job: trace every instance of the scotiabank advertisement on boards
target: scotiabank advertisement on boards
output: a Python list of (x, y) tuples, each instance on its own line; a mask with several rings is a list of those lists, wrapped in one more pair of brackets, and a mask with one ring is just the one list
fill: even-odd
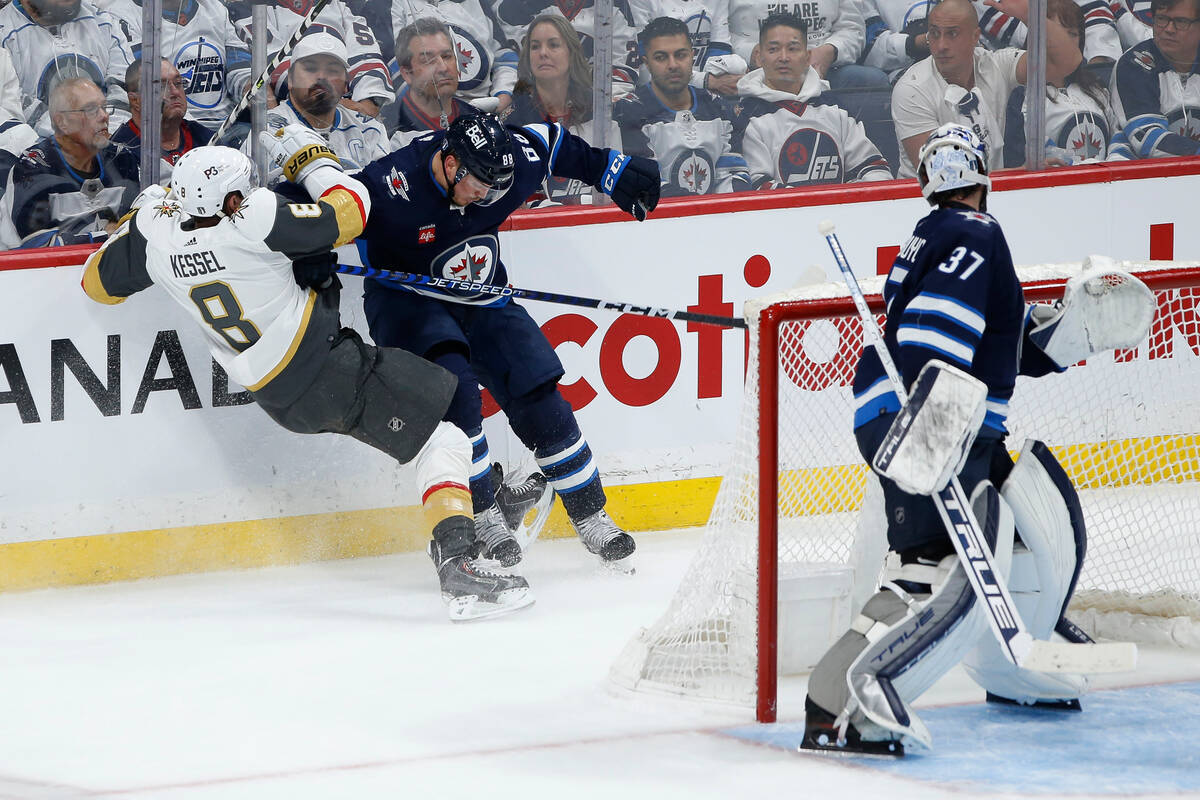
[[(162, 291), (154, 287), (115, 307), (96, 305), (80, 291), (80, 264), (28, 269), (11, 253), (0, 272), (0, 438), (5, 456), (0, 461), (1, 543), (418, 504), (411, 472), (358, 442), (331, 435), (297, 436), (277, 427), (213, 363), (199, 330)], [(913, 185), (861, 189), (664, 205), (650, 222), (592, 222), (617, 216), (585, 210), (519, 218), (501, 236), (502, 256), (514, 286), (624, 303), (738, 317), (746, 299), (788, 289), (813, 267), (832, 280), (838, 272), (816, 227), (821, 220), (832, 220), (857, 274), (877, 275), (928, 208)], [(720, 475), (731, 450), (742, 404), (746, 338), (742, 330), (537, 302), (526, 303), (567, 368), (561, 388), (574, 407), (609, 485), (655, 483)], [(1200, 257), (1200, 232), (1192, 219), (1200, 177), (1159, 169), (1146, 177), (1043, 186), (1030, 182), (992, 192), (990, 209), (1003, 225), (1017, 264), (1069, 262), (1097, 252), (1121, 260)], [(495, 459), (512, 464), (528, 458), (490, 402), (486, 427)], [(344, 277), (343, 323), (368, 333), (361, 306), (361, 279)]]

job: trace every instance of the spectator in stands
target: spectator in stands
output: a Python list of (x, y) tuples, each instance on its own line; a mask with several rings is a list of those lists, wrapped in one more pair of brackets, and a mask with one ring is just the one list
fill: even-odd
[(25, 120), (43, 136), (52, 134), (52, 125), (47, 111), (50, 93), (59, 82), (76, 77), (87, 77), (108, 93), (106, 101), (115, 110), (109, 121), (114, 128), (128, 118), (128, 105), (123, 83), (125, 70), (133, 59), (114, 18), (105, 12), (81, 4), (81, 0), (22, 0), (0, 8), (0, 42), (10, 53), (21, 88)]
[(435, 18), (421, 18), (401, 30), (397, 38), (395, 49), (397, 64), (405, 85), (401, 88), (395, 104), (396, 118), (388, 128), (394, 130), (390, 140), (393, 150), (402, 147), (426, 131), (447, 129), (454, 120), (475, 110), (469, 103), (458, 97), (458, 62), (452, 33), (445, 23)]
[[(179, 74), (185, 76), (186, 117), (214, 131), (219, 128), (243, 93), (250, 78), (250, 53), (234, 28), (225, 5), (219, 0), (162, 0), (160, 27), (160, 55), (170, 60)], [(114, 29), (126, 40), (134, 59), (142, 59), (142, 0), (110, 0), (105, 8), (119, 23)], [(248, 126), (236, 132), (238, 136), (245, 136)]]
[[(289, 88), (288, 98), (268, 113), (267, 126), (276, 128), (295, 123), (312, 128), (325, 138), (347, 171), (357, 170), (389, 152), (386, 130), (380, 121), (338, 104), (347, 91), (348, 77), (347, 49), (341, 39), (326, 31), (319, 31), (302, 37), (292, 52), (287, 80)], [(268, 178), (268, 183), (273, 183), (282, 173), (276, 168)], [(243, 152), (250, 154), (249, 141), (243, 143)]]
[(737, 82), (747, 70), (746, 61), (740, 57), (730, 58), (733, 53), (729, 28), (729, 0), (629, 0), (635, 25), (643, 30), (650, 21), (658, 17), (674, 17), (683, 21), (687, 28), (694, 54), (692, 85), (708, 89), (717, 94), (735, 96)]
[[(328, 32), (339, 38), (346, 46), (350, 65), (349, 96), (341, 99), (341, 105), (371, 117), (377, 117), (382, 107), (395, 99), (395, 91), (374, 32), (364, 19), (352, 13), (342, 0), (330, 0), (306, 33)], [(267, 25), (270, 36), (268, 52), (276, 52), (299, 27), (312, 3), (293, 0), (275, 0), (275, 6), (267, 8)], [(245, 40), (250, 42), (252, 16), (251, 3), (230, 3), (230, 14)], [(287, 77), (291, 59), (284, 57), (271, 79), (276, 98), (281, 101), (287, 96)]]
[(58, 83), (49, 96), (49, 114), (54, 134), (40, 140), (23, 154), (11, 171), (0, 204), (0, 243), (7, 248), (80, 243), (103, 237), (116, 228), (116, 221), (129, 209), (139, 190), (139, 165), (129, 150), (111, 145), (108, 132), (109, 112), (103, 92), (89, 78), (73, 78)]
[(510, 42), (494, 12), (491, 0), (456, 0), (452, 2), (437, 0), (391, 0), (392, 30), (401, 30), (421, 17), (440, 19), (451, 31), (458, 61), (459, 79), (457, 94), (481, 110), (503, 115), (512, 103), (512, 90), (516, 83), (518, 57), (514, 43)]
[(1114, 140), (1114, 150), (1129, 157), (1144, 158), (1200, 154), (1200, 7), (1200, 0), (1152, 0), (1153, 37), (1129, 49), (1119, 60), (1113, 72), (1111, 88), (1113, 107), (1120, 129)]
[[(1090, 64), (1096, 65), (1098, 75), (1106, 80), (1111, 73), (1112, 64), (1119, 58), (1123, 50), (1113, 11), (1105, 0), (1072, 0), (1078, 7), (1086, 29), (1086, 43), (1082, 42), (1084, 59)], [(1025, 48), (1027, 29), (1024, 23), (994, 8), (989, 7), (981, 0), (972, 0), (980, 17), (980, 25), (983, 41), (993, 50), (1008, 47)], [(1121, 3), (1125, 0), (1116, 0)]]
[[(1109, 141), (1116, 128), (1106, 87), (1088, 67), (1084, 59), (1086, 37), (1090, 36), (1082, 9), (1072, 0), (1047, 0), (1047, 25), (1061, 27), (1069, 40), (1075, 46), (1077, 67), (1060, 81), (1048, 78), (1046, 89), (1046, 140), (1045, 157), (1047, 166), (1063, 166), (1109, 160)], [(1012, 166), (1023, 164), (1025, 157), (1024, 113), (1027, 107), (1025, 87), (1016, 87), (1009, 101), (1005, 141), (1005, 164)], [(1114, 160), (1122, 157), (1114, 154)]]
[(26, 119), (20, 81), (15, 69), (12, 57), (6, 48), (0, 47), (0, 118), (8, 120), (16, 120), (24, 123)]
[(662, 196), (681, 196), (746, 190), (750, 188), (745, 160), (732, 149), (732, 110), (727, 103), (708, 91), (690, 86), (694, 57), (688, 26), (674, 17), (660, 17), (650, 21), (640, 35), (640, 44), (651, 79), (614, 105), (614, 119), (619, 123), (624, 153), (657, 159), (663, 183)]
[(821, 79), (828, 81), (834, 94), (834, 102), (863, 124), (868, 135), (885, 156), (894, 161), (895, 144), (889, 107), (891, 87), (886, 74), (876, 67), (859, 64), (865, 45), (865, 0), (821, 0), (780, 5), (772, 0), (731, 0), (730, 23), (734, 52), (747, 59), (752, 67), (762, 66), (753, 61), (753, 52), (759, 41), (760, 26), (770, 13), (790, 13), (805, 20), (811, 63)]
[(887, 160), (867, 136), (863, 126), (843, 109), (831, 103), (829, 95), (822, 94), (829, 87), (812, 65), (804, 19), (790, 14), (773, 14), (764, 21), (753, 59), (762, 66), (746, 75), (738, 84), (742, 99), (736, 118), (734, 146), (744, 154), (754, 189), (863, 181), (889, 180), (892, 176)]
[[(591, 60), (593, 54), (596, 26), (594, 0), (495, 0), (497, 14), (509, 38), (517, 42), (522, 38), (527, 27), (535, 17), (547, 13), (558, 13), (566, 18), (579, 35), (584, 54)], [(614, 100), (633, 90), (637, 77), (637, 68), (640, 60), (637, 51), (637, 34), (628, 0), (614, 0), (611, 22), (612, 40), (611, 50)]]
[[(371, 30), (378, 44), (381, 57), (385, 64), (391, 66), (394, 59), (394, 47), (395, 37), (391, 21), (391, 11), (389, 5), (375, 0), (344, 0), (346, 8), (354, 15), (362, 18)], [(396, 74), (392, 73), (393, 81)]]
[(864, 51), (859, 60), (861, 64), (881, 69), (894, 83), (906, 67), (930, 55), (927, 39), (927, 15), (935, 0), (912, 3), (907, 2), (897, 3), (892, 0), (865, 0), (866, 14)]
[(1153, 34), (1152, 21), (1151, 0), (1112, 0), (1111, 8), (1119, 35), (1122, 49), (1126, 50), (1151, 38)]
[[(558, 122), (570, 132), (596, 145), (592, 130), (592, 70), (583, 53), (578, 34), (568, 21), (559, 14), (546, 14), (536, 17), (531, 23), (522, 43), (513, 105), (506, 122), (511, 125), (523, 125), (540, 122)], [(590, 196), (591, 188), (580, 181), (551, 175), (545, 180), (543, 196), (533, 199), (538, 204), (553, 204), (587, 202), (582, 198)], [(614, 119), (604, 146), (621, 149), (620, 134)]]
[[(161, 84), (161, 140), (162, 164), (160, 174), (160, 182), (169, 179), (173, 166), (183, 154), (194, 148), (208, 144), (214, 132), (198, 123), (185, 119), (187, 104), (186, 85), (174, 64), (166, 58), (161, 58)], [(142, 97), (140, 86), (142, 62), (140, 58), (134, 61), (126, 71), (125, 81), (130, 104), (131, 119), (119, 127), (112, 137), (112, 142), (115, 146), (128, 148), (140, 166), (141, 156), (141, 140), (140, 125), (142, 109)]]
[[(1015, 48), (990, 51), (978, 46), (980, 31), (977, 13), (970, 0), (942, 0), (929, 14), (928, 40), (932, 56), (913, 65), (898, 81), (893, 91), (892, 108), (897, 138), (901, 144), (899, 176), (913, 178), (920, 148), (930, 134), (945, 123), (954, 122), (970, 128), (987, 146), (991, 171), (1004, 167), (1005, 108), (1013, 90), (1027, 81), (1027, 58), (1025, 52)], [(1061, 26), (1047, 28), (1047, 78), (1055, 82), (1063, 80), (1078, 64), (1079, 48), (1070, 42)], [(1028, 17), (1028, 0), (987, 0), (988, 5), (1022, 21)]]

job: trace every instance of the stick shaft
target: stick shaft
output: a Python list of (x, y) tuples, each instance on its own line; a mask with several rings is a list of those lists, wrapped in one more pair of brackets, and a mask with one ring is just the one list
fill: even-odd
[(667, 318), (688, 322), (738, 328), (746, 328), (745, 319), (667, 309), (515, 287), (499, 287), (459, 280), (429, 277), (401, 271), (345, 264), (338, 264), (337, 272), (373, 278), (389, 282), (411, 285), (420, 285), (446, 289), (458, 289), (520, 299), (571, 305), (645, 316)]
[[(212, 137), (214, 143), (218, 141), (237, 117), (249, 106), (251, 99), (266, 83), (273, 72), (292, 51), (301, 38), (305, 35), (315, 19), (331, 1), (329, 0), (317, 0), (302, 21), (300, 25), (283, 46), (268, 62), (264, 70), (243, 94)], [(254, 34), (266, 36), (266, 32), (253, 31)]]

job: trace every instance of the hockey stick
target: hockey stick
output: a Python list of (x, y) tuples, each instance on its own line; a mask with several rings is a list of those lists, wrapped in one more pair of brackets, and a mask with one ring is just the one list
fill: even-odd
[[(986, 612), (990, 627), (1007, 659), (1019, 667), (1042, 672), (1099, 673), (1131, 671), (1136, 664), (1137, 648), (1133, 643), (1072, 643), (1035, 640), (1027, 630), (1013, 601), (956, 474), (947, 486), (932, 497), (979, 602)], [(882, 333), (843, 252), (832, 222), (826, 221), (819, 224), (819, 231), (825, 238), (842, 273), (863, 323), (864, 333), (869, 345), (874, 347), (902, 405), (908, 403), (908, 393), (884, 342)]]
[[(263, 72), (245, 92), (214, 134), (211, 141), (217, 142), (233, 122), (249, 105), (254, 95), (266, 84), (270, 76), (289, 55), (316, 18), (324, 9), (331, 0), (316, 0), (297, 29), (278, 52), (269, 60)], [(263, 36), (267, 32), (256, 32)]]
[(512, 298), (570, 305), (652, 317), (669, 318), (683, 321), (737, 328), (747, 328), (744, 319), (651, 307), (507, 286), (503, 287), (445, 278), (435, 278), (399, 271), (347, 264), (338, 264), (337, 272), (374, 278), (387, 282), (477, 292)]

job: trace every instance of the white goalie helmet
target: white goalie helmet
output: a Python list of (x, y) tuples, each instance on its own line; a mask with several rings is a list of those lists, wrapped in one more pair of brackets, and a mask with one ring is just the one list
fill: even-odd
[(240, 192), (244, 198), (249, 195), (256, 183), (256, 170), (252, 161), (240, 151), (224, 146), (202, 146), (186, 152), (174, 166), (171, 177), (172, 194), (177, 199), (185, 213), (195, 217), (222, 216), (225, 197), (232, 192)]
[(948, 123), (941, 126), (929, 136), (919, 153), (918, 179), (923, 196), (932, 204), (934, 194), (979, 185), (989, 190), (987, 147), (971, 129), (955, 123)]

